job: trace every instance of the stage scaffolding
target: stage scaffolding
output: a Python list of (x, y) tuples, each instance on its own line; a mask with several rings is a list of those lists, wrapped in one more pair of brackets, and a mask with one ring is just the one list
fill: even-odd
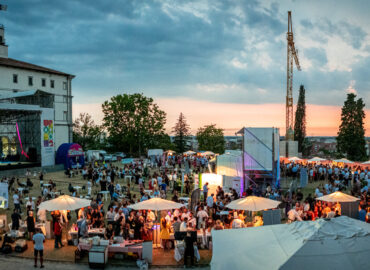
[[(41, 162), (41, 143), (40, 116), (41, 112), (37, 111), (28, 111), (6, 110), (0, 110), (0, 129), (1, 145), (0, 149), (1, 159), (2, 162), (28, 162), (37, 163)], [(28, 156), (22, 155), (21, 142), (24, 151)], [(18, 125), (19, 135), (18, 133), (16, 124)]]

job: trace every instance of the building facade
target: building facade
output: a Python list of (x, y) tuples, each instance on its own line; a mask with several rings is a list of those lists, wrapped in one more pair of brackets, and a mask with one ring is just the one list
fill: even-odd
[(5, 41), (5, 28), (0, 24), (0, 96), (9, 96), (19, 93), (33, 91), (42, 91), (52, 95), (54, 100), (53, 104), (54, 114), (52, 117), (54, 120), (54, 143), (55, 151), (63, 143), (72, 143), (72, 80), (75, 76), (70, 74), (25, 62), (16, 60), (8, 57), (8, 47)]

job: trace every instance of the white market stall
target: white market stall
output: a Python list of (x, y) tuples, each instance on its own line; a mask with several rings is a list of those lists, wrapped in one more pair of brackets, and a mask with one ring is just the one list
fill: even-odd
[(212, 231), (213, 247), (213, 255), (211, 263), (211, 270), (231, 269), (235, 270), (242, 269), (295, 269), (306, 270), (316, 269), (357, 270), (368, 269), (368, 259), (370, 255), (370, 224), (342, 216), (331, 220), (320, 219), (313, 221), (296, 222), (289, 224), (283, 224), (241, 229)]
[(235, 188), (238, 193), (241, 192), (242, 194), (243, 184), (242, 186), (243, 174), (243, 168), (242, 151), (233, 151), (231, 152), (226, 152), (225, 154), (217, 156), (216, 161), (216, 170), (217, 174), (223, 176), (222, 187), (223, 185), (224, 190), (228, 190), (230, 188)]

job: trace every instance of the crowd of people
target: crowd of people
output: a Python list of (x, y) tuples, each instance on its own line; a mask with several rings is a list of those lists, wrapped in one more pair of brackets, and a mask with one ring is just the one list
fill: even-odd
[[(302, 165), (294, 163), (281, 163), (282, 177), (298, 178), (305, 169), (310, 183), (322, 180), (313, 194), (304, 195), (300, 189), (284, 191), (270, 185), (262, 188), (254, 182), (241, 195), (234, 189), (225, 190), (221, 187), (211, 191), (206, 182), (202, 188), (202, 199), (186, 207), (156, 213), (150, 210), (132, 211), (130, 205), (155, 197), (180, 202), (180, 190), (189, 195), (193, 189), (195, 173), (203, 172), (208, 169), (208, 159), (204, 157), (188, 157), (172, 155), (165, 158), (157, 158), (150, 161), (135, 160), (121, 167), (103, 162), (92, 162), (83, 168), (66, 170), (66, 176), (85, 181), (81, 192), (72, 185), (71, 178), (67, 193), (78, 198), (83, 194), (92, 201), (90, 206), (77, 210), (75, 214), (67, 211), (55, 211), (51, 213), (55, 240), (55, 248), (63, 247), (63, 232), (67, 234), (75, 218), (79, 238), (89, 237), (89, 229), (103, 229), (105, 239), (110, 240), (118, 236), (128, 240), (153, 240), (156, 231), (160, 234), (161, 246), (165, 249), (172, 248), (176, 232), (198, 232), (201, 236), (200, 246), (208, 247), (207, 235), (213, 230), (234, 229), (253, 226), (260, 226), (264, 223), (261, 213), (250, 213), (228, 209), (226, 205), (239, 198), (252, 195), (261, 196), (281, 202), (280, 206), (287, 222), (314, 220), (318, 218), (334, 218), (342, 214), (340, 203), (328, 203), (315, 199), (338, 190), (348, 190), (355, 196), (360, 198), (359, 220), (370, 222), (370, 196), (367, 188), (370, 182), (370, 171), (324, 165)], [(41, 202), (58, 196), (63, 193), (58, 188), (58, 183), (52, 180), (44, 182), (45, 173), (40, 173), (39, 178), (41, 189), (36, 201), (30, 197), (25, 206), (26, 218), (22, 218), (21, 213), (22, 197), (14, 186), (24, 187), (23, 195), (27, 189), (32, 189), (33, 183), (28, 174), (26, 183), (21, 183), (18, 178), (2, 179), (9, 183), (9, 191), (13, 193), (14, 212), (11, 216), (13, 229), (17, 230), (24, 219), (30, 239), (37, 233), (36, 221), (46, 222), (47, 212), (37, 209)], [(103, 197), (104, 192), (109, 192), (110, 199)], [(183, 191), (181, 187), (181, 179), (184, 173)]]

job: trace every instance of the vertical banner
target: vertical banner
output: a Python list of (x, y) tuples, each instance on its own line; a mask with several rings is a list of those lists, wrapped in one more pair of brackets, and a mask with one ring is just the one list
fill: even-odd
[(42, 167), (47, 166), (51, 166), (55, 165), (55, 140), (54, 117), (54, 109), (43, 109), (41, 115), (41, 151), (41, 165)]
[(4, 208), (7, 209), (8, 207), (9, 194), (8, 193), (8, 185), (9, 184), (0, 182), (0, 197), (2, 197), (6, 200), (1, 200), (0, 198), (0, 208)]
[(196, 174), (194, 176), (194, 190), (199, 188), (199, 176), (200, 175)]

